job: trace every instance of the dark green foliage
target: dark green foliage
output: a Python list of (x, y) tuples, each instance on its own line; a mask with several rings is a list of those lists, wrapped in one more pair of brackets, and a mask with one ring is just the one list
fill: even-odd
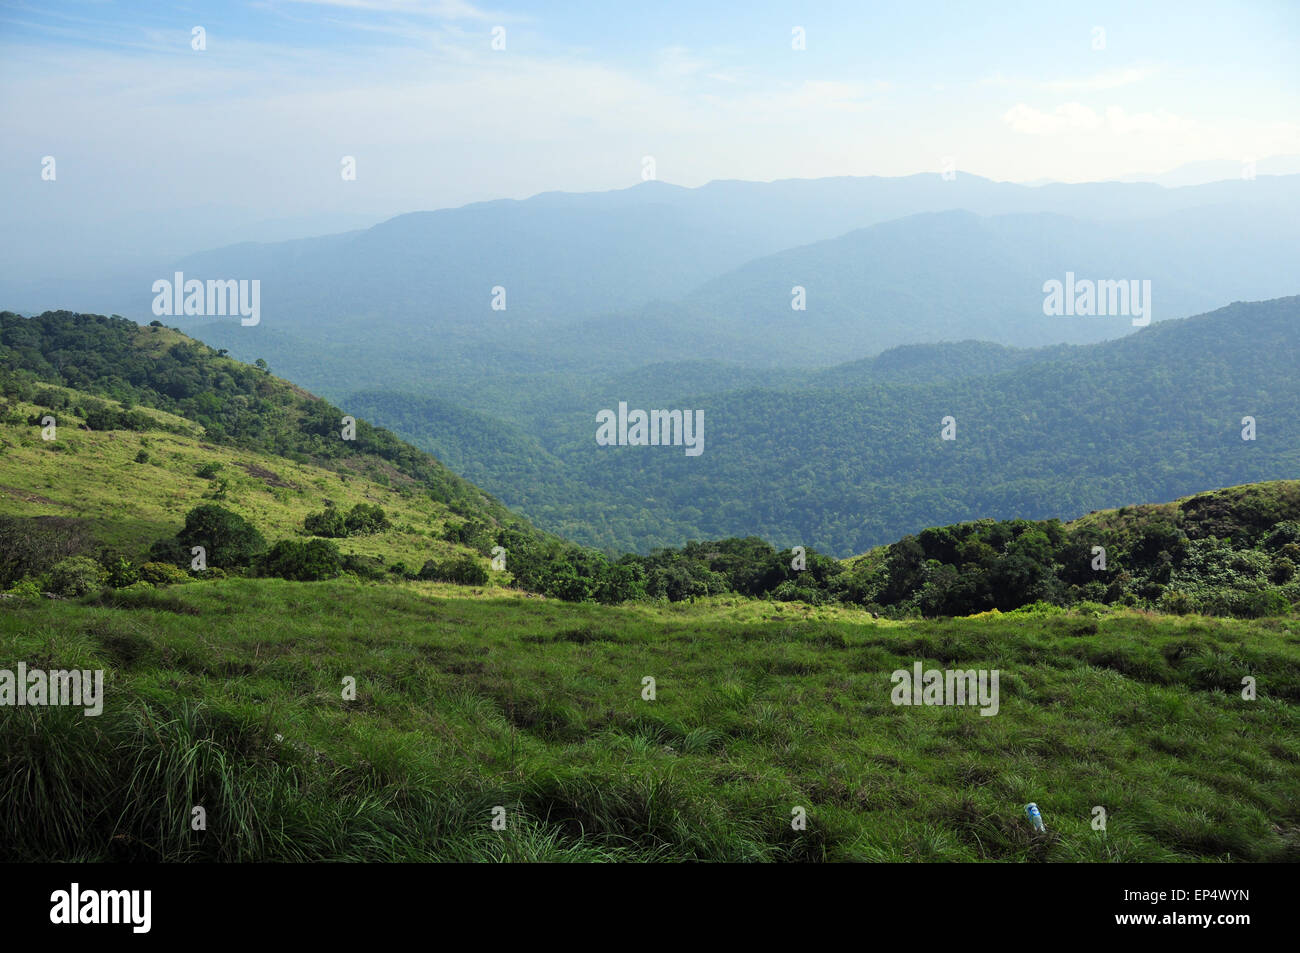
[(331, 505), (327, 505), (326, 509), (318, 513), (309, 514), (304, 520), (304, 529), (310, 535), (328, 538), (339, 538), (370, 535), (388, 530), (392, 525), (383, 509), (377, 505), (358, 503), (346, 514)]
[(343, 567), (343, 559), (336, 544), (326, 539), (312, 539), (307, 541), (281, 540), (274, 544), (270, 550), (256, 560), (257, 575), (274, 577), (297, 581), (317, 581), (332, 578), (340, 574)]
[(448, 541), (462, 545), (478, 551), (486, 553), (495, 541), (495, 531), (490, 527), (480, 522), (474, 521), (457, 522), (449, 521), (444, 530), (443, 538)]
[[(779, 553), (755, 538), (688, 544), (680, 549), (661, 549), (648, 557), (625, 555), (619, 563), (643, 568), (648, 596), (676, 601), (724, 592), (813, 604), (842, 602), (884, 609), (893, 615), (962, 616), (995, 609), (1005, 612), (1036, 603), (1064, 606), (1086, 601), (1245, 617), (1285, 614), (1300, 597), (1291, 551), (1299, 524), (1291, 519), (1300, 509), (1300, 483), (1231, 488), (1187, 499), (1177, 506), (1136, 508), (1121, 515), (1107, 513), (1067, 526), (1057, 521), (987, 520), (930, 528), (869, 553), (850, 567), (809, 550), (804, 571), (793, 570), (790, 551)], [(1207, 514), (1212, 514), (1212, 526), (1236, 539), (1257, 541), (1259, 549), (1204, 534)], [(568, 599), (554, 581), (544, 580), (540, 591)], [(1106, 548), (1106, 568), (1093, 568), (1097, 546)], [(532, 588), (539, 582), (526, 576), (524, 586)]]
[(101, 551), (99, 558), (99, 562), (106, 574), (106, 584), (112, 588), (123, 588), (131, 585), (140, 579), (140, 569), (135, 566), (130, 559), (118, 552), (106, 549)]
[[(189, 564), (192, 547), (199, 546), (205, 548), (207, 565), (226, 568), (249, 566), (255, 557), (266, 549), (266, 542), (261, 533), (244, 518), (215, 504), (203, 504), (192, 509), (187, 514), (184, 526), (176, 538), (181, 557), (174, 560), (175, 564)], [(163, 549), (167, 553), (176, 553), (176, 547)]]
[(309, 535), (327, 538), (342, 538), (348, 535), (344, 513), (332, 506), (328, 506), (324, 511), (307, 515), (304, 520), (304, 529)]
[(149, 415), (134, 410), (119, 410), (107, 404), (97, 401), (87, 401), (80, 410), (86, 425), (90, 430), (98, 431), (121, 430), (146, 431), (154, 428), (155, 424)]
[(483, 586), (488, 582), (488, 572), (477, 559), (470, 556), (462, 556), (441, 562), (430, 560), (425, 563), (418, 575), (418, 579), (456, 583), (463, 585)]
[(379, 580), (385, 578), (385, 571), (382, 559), (354, 554), (347, 554), (342, 557), (341, 572), (349, 573), (361, 579), (372, 580)]
[(385, 531), (392, 526), (383, 509), (377, 505), (372, 504), (358, 503), (352, 509), (346, 517), (345, 524), (349, 535), (368, 535)]

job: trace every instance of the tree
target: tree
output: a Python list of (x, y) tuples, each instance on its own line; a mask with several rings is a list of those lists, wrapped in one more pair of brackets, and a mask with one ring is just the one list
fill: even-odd
[(282, 540), (275, 543), (268, 552), (257, 559), (257, 571), (259, 575), (276, 577), (296, 581), (317, 581), (335, 577), (341, 572), (343, 559), (335, 543), (326, 539), (312, 539), (306, 541)]
[(260, 532), (242, 517), (215, 504), (203, 504), (192, 509), (187, 513), (184, 526), (176, 538), (184, 553), (183, 559), (188, 559), (190, 549), (195, 546), (204, 546), (208, 565), (226, 568), (249, 566), (255, 557), (266, 550), (266, 541)]

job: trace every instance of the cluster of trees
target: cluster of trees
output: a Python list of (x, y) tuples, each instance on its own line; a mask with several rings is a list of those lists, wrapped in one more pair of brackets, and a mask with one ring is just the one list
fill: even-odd
[(353, 536), (371, 535), (385, 531), (392, 526), (385, 512), (379, 505), (359, 503), (346, 513), (338, 509), (332, 503), (328, 503), (323, 511), (310, 514), (304, 519), (304, 529), (309, 535), (328, 538), (342, 538)]
[[(568, 601), (684, 600), (727, 593), (776, 600), (859, 605), (888, 616), (960, 616), (992, 610), (1009, 611), (1038, 601), (1063, 606), (1086, 602), (1247, 617), (1285, 613), (1300, 600), (1300, 483), (1274, 483), (1238, 487), (1191, 497), (1177, 505), (1147, 506), (1104, 512), (1068, 525), (1056, 520), (984, 520), (930, 528), (845, 563), (807, 548), (779, 550), (757, 537), (701, 542), (610, 560), (599, 552), (563, 543), (542, 543), (500, 531), (494, 541), (505, 549), (516, 586)], [(483, 528), (468, 524), (447, 529), (459, 540), (482, 542)]]
[(165, 429), (155, 418), (132, 407), (129, 401), (120, 408), (103, 401), (82, 395), (75, 395), (51, 387), (25, 386), (11, 378), (6, 383), (0, 378), (5, 396), (20, 399), (38, 406), (42, 410), (25, 418), (15, 413), (6, 400), (0, 415), (6, 423), (25, 423), (39, 427), (46, 410), (55, 416), (65, 412), (83, 419), (87, 429), (94, 431), (127, 430), (142, 432)]
[[(1300, 597), (1300, 484), (1265, 484), (1204, 494), (1173, 505), (1107, 512), (1069, 525), (1057, 521), (983, 520), (927, 529), (847, 563), (803, 548), (778, 550), (757, 537), (700, 542), (612, 560), (593, 550), (469, 522), (448, 526), (446, 536), (487, 546), (506, 559), (515, 585), (553, 598), (608, 603), (660, 599), (674, 602), (722, 594), (815, 604), (855, 604), (889, 616), (958, 616), (1043, 602), (1063, 606), (1085, 602), (1145, 607), (1170, 612), (1254, 617), (1287, 613)], [(482, 586), (490, 579), (484, 556), (464, 555), (426, 562), (416, 574), (399, 564), (385, 567), (379, 558), (342, 555), (332, 539), (281, 540), (269, 546), (260, 531), (241, 516), (210, 502), (191, 508), (176, 536), (156, 542), (142, 567), (110, 549), (89, 558), (90, 536), (77, 520), (0, 518), (0, 580), (6, 587), (23, 580), (65, 594), (79, 594), (106, 585), (123, 588), (141, 580), (159, 586), (186, 579), (194, 547), (203, 547), (209, 569), (193, 575), (210, 578), (231, 572), (304, 581), (326, 580), (348, 572), (369, 580), (394, 576)]]

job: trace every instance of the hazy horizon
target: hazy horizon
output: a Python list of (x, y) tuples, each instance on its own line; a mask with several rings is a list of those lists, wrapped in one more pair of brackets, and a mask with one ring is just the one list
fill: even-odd
[(7, 269), (26, 278), (105, 274), (140, 259), (200, 251), (242, 241), (277, 241), (366, 227), (400, 214), (545, 193), (610, 191), (652, 177), (691, 189), (715, 180), (769, 181), (958, 171), (1004, 182), (1159, 180), (1189, 169), (1191, 180), (1228, 178), (1251, 162), (1259, 174), (1300, 172), (1300, 100), (1293, 81), (1300, 10), (1283, 2), (1224, 8), (1211, 4), (1093, 5), (1086, 16), (1060, 9), (981, 10), (946, 4), (919, 10), (797, 10), (772, 2), (707, 12), (685, 4), (620, 11), (616, 20), (590, 2), (539, 11), (517, 3), (479, 5), (456, 0), (272, 0), (250, 4), (0, 3), (1, 127), (14, 148), (0, 158)]

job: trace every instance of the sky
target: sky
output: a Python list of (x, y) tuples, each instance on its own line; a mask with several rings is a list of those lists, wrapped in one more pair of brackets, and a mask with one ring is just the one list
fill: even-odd
[[(651, 156), (656, 179), (689, 187), (720, 179), (756, 180), (938, 172), (948, 160), (962, 171), (1013, 182), (1088, 181), (1163, 173), (1188, 163), (1300, 155), (1300, 2), (771, 3), (469, 2), (462, 0), (275, 0), (186, 2), (0, 1), (0, 216), (0, 268), (36, 271), (91, 244), (100, 266), (165, 248), (180, 253), (247, 239), (271, 240), (364, 226), (399, 213), (558, 190), (595, 192), (641, 182)], [(343, 177), (344, 157), (353, 157), (356, 178)], [(55, 179), (41, 177), (53, 157)]]

